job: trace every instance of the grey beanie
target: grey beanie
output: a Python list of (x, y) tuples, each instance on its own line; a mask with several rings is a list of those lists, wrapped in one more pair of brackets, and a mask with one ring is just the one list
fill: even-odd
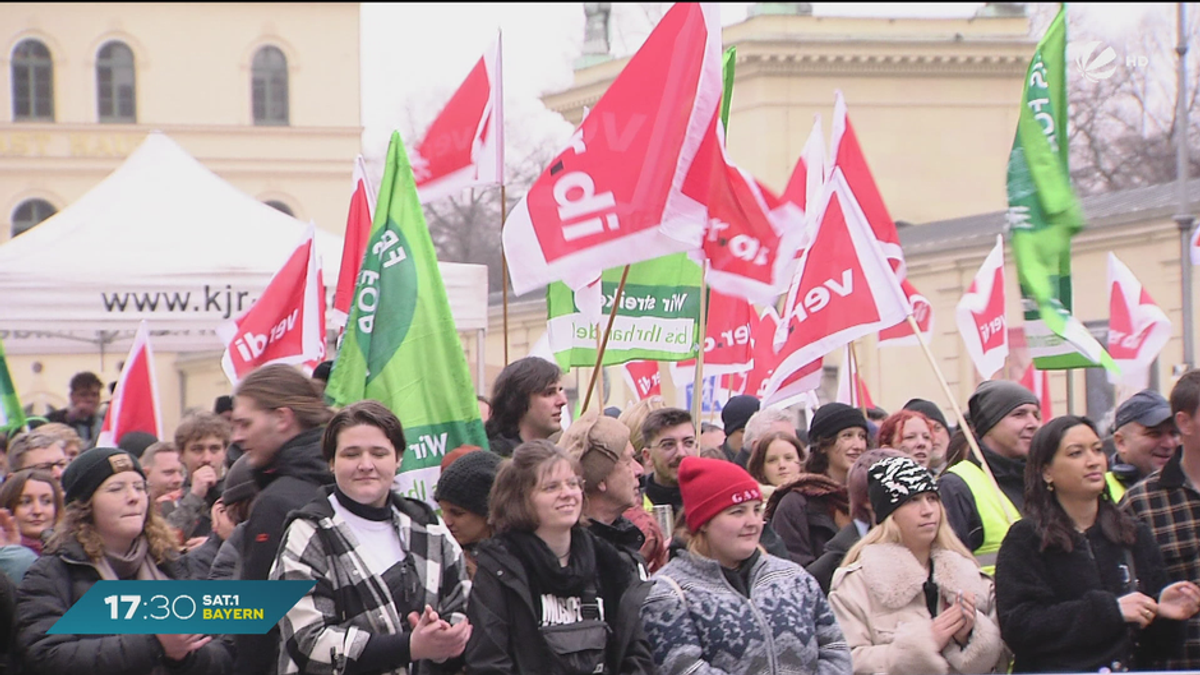
[(488, 517), (488, 501), (491, 489), (501, 462), (503, 458), (490, 451), (478, 450), (463, 455), (447, 467), (441, 474), (435, 488), (434, 501), (446, 501), (470, 512), (484, 517)]
[(969, 418), (978, 437), (983, 436), (1013, 410), (1022, 405), (1029, 404), (1038, 405), (1039, 401), (1034, 394), (1024, 387), (1012, 381), (1000, 380), (989, 380), (980, 384), (969, 400)]

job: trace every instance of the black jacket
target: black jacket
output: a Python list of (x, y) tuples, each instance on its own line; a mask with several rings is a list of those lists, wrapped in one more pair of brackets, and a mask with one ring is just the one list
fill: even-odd
[(828, 595), (833, 575), (849, 551), (861, 538), (856, 522), (852, 522), (844, 527), (832, 538), (825, 545), (824, 552), (814, 561), (805, 568), (818, 582), (823, 592)]
[(596, 537), (606, 541), (628, 556), (630, 565), (637, 571), (645, 573), (646, 569), (646, 564), (640, 550), (645, 541), (646, 537), (634, 523), (624, 516), (619, 516), (611, 525), (595, 520), (590, 521), (589, 529)]
[[(983, 524), (973, 495), (964, 480), (956, 474), (944, 471), (939, 478), (939, 493), (947, 514), (949, 524), (962, 543), (971, 551), (975, 551), (983, 544), (984, 538)], [(981, 449), (1002, 492), (1011, 501), (1020, 514), (1024, 516), (1025, 461), (1006, 458), (981, 445)], [(964, 460), (980, 465), (974, 456), (970, 455)]]
[[(22, 673), (57, 675), (84, 673), (91, 675), (145, 675), (164, 665), (168, 672), (182, 675), (203, 675), (228, 672), (232, 661), (228, 646), (219, 640), (214, 640), (176, 664), (167, 662), (161, 645), (154, 635), (46, 635), (52, 625), (101, 578), (79, 544), (71, 541), (60, 551), (42, 556), (29, 569), (18, 591), (16, 633)], [(174, 579), (186, 578), (180, 566), (173, 562), (165, 562), (158, 567), (167, 576)]]
[[(479, 543), (477, 561), (478, 565), (468, 606), (468, 616), (473, 628), (465, 653), (468, 674), (523, 674), (556, 675), (549, 665), (554, 661), (541, 636), (525, 568), (500, 538)], [(635, 675), (656, 673), (650, 648), (642, 629), (640, 607), (652, 584), (638, 579), (623, 560), (621, 552), (603, 540), (588, 533), (594, 540), (599, 593), (608, 612), (606, 619), (611, 629), (606, 650), (606, 672), (615, 675)]]
[(825, 545), (840, 531), (833, 514), (834, 509), (830, 496), (810, 493), (799, 481), (794, 481), (777, 489), (770, 499), (768, 509), (768, 522), (786, 545), (788, 559), (806, 568), (824, 553)]
[[(1095, 672), (1101, 668), (1119, 669), (1113, 664), (1140, 669), (1156, 669), (1164, 658), (1182, 652), (1185, 622), (1157, 618), (1143, 631), (1124, 621), (1117, 599), (1131, 590), (1123, 582), (1122, 566), (1126, 564), (1125, 548), (1104, 538), (1098, 525), (1078, 537), (1071, 553), (1056, 547), (1039, 552), (1041, 535), (1033, 521), (1020, 520), (1009, 529), (998, 554), (995, 582), (998, 614), (1002, 637), (1015, 656), (1013, 672)], [(1147, 526), (1138, 522), (1136, 542), (1131, 551), (1138, 591), (1155, 599), (1168, 582), (1160, 551)]]
[(518, 446), (523, 442), (518, 436), (512, 437), (507, 437), (500, 434), (488, 437), (488, 449), (492, 452), (502, 457), (511, 457), (514, 450)]
[[(320, 446), (323, 428), (319, 427), (302, 432), (282, 445), (269, 466), (254, 471), (260, 489), (246, 523), (241, 560), (240, 580), (266, 580), (276, 557), (289, 512), (304, 506), (315, 498), (320, 487), (334, 482), (327, 463), (322, 456)], [(266, 635), (236, 635), (237, 655), (233, 672), (239, 675), (261, 675), (274, 670), (279, 639), (276, 628)]]
[(215, 532), (210, 532), (203, 544), (188, 552), (182, 557), (180, 562), (186, 568), (187, 578), (194, 580), (209, 580), (210, 570), (223, 542)]

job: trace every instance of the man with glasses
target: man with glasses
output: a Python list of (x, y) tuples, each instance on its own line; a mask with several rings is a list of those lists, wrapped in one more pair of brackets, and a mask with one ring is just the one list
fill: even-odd
[(26, 469), (35, 469), (48, 472), (61, 486), (61, 476), (68, 464), (63, 442), (53, 435), (35, 431), (21, 434), (9, 444), (8, 455), (11, 473)]
[(678, 408), (664, 408), (650, 412), (642, 426), (642, 433), (645, 443), (643, 451), (643, 461), (648, 461), (653, 470), (646, 478), (645, 495), (652, 505), (670, 505), (677, 521), (683, 502), (678, 482), (678, 468), (684, 457), (695, 456), (698, 452), (695, 426), (689, 412)]

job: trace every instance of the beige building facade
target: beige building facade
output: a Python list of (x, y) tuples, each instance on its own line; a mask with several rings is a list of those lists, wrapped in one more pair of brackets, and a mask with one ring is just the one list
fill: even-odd
[[(153, 130), (162, 130), (213, 172), (251, 196), (338, 235), (344, 230), (353, 159), (361, 145), (358, 3), (7, 3), (0, 6), (0, 195), (0, 243), (72, 203), (105, 177)], [(105, 381), (115, 381), (124, 353), (67, 355), (10, 354), (9, 364), (22, 399), (37, 406), (63, 406), (72, 373), (92, 369)], [(229, 385), (219, 367), (220, 353), (155, 355), (166, 430), (173, 430), (182, 410), (194, 406), (209, 408), (216, 394), (228, 393)]]
[[(1030, 34), (1029, 18), (986, 8), (975, 18), (938, 20), (862, 19), (762, 14), (723, 29), (724, 46), (737, 45), (736, 72), (727, 146), (734, 160), (773, 188), (784, 188), (818, 113), (828, 138), (835, 89), (844, 92), (852, 122), (892, 217), (899, 223), (911, 282), (931, 300), (935, 317), (932, 350), (955, 398), (963, 407), (980, 379), (966, 354), (954, 320), (954, 308), (1004, 226), (1005, 170), (1014, 135), (1024, 75), (1036, 41)], [(1103, 339), (1108, 314), (1105, 261), (1111, 249), (1130, 267), (1174, 322), (1174, 335), (1159, 359), (1153, 384), (1168, 392), (1175, 366), (1182, 363), (1181, 298), (1178, 231), (1170, 216), (1177, 212), (1171, 185), (1084, 200), (1090, 224), (1074, 241), (1075, 314)], [(861, 371), (877, 405), (894, 412), (913, 396), (934, 400), (950, 414), (950, 402), (918, 346), (877, 349), (873, 337), (858, 342)], [(586, 106), (593, 106), (628, 60), (610, 60), (576, 70), (573, 88), (543, 97), (546, 105), (577, 125)], [(1076, 370), (1072, 410), (1101, 418), (1127, 394), (1106, 384), (1101, 370)], [(510, 305), (510, 351), (515, 359), (544, 332), (545, 301), (525, 298)], [(1019, 335), (1022, 323), (1014, 262), (1007, 251), (1008, 326)], [(500, 307), (493, 306), (487, 369), (490, 381), (499, 370)], [(1054, 414), (1067, 413), (1067, 374), (1057, 371), (1049, 377)], [(605, 404), (622, 406), (632, 397), (615, 367), (607, 369), (615, 385)], [(834, 396), (840, 353), (827, 356), (822, 401)], [(1011, 378), (1017, 379), (1028, 358), (1017, 348), (1010, 360)], [(567, 389), (587, 387), (588, 368), (566, 377)], [(667, 400), (676, 401), (665, 364), (660, 370)], [(1191, 186), (1193, 203), (1200, 197), (1199, 181)]]

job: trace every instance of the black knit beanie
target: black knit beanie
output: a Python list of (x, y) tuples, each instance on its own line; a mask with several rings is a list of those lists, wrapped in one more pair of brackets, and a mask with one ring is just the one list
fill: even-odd
[(435, 501), (446, 501), (485, 518), (488, 516), (488, 501), (491, 489), (502, 458), (493, 452), (482, 450), (466, 453), (456, 460), (442, 472), (435, 489), (434, 497)]
[(751, 416), (759, 410), (761, 406), (759, 399), (750, 395), (738, 395), (731, 398), (723, 408), (721, 414), (724, 433), (730, 435), (744, 428)]
[(969, 400), (969, 418), (977, 436), (982, 437), (1001, 420), (1013, 410), (1022, 405), (1029, 404), (1038, 405), (1039, 401), (1028, 389), (1014, 382), (1003, 380), (988, 380), (979, 385)]
[(868, 422), (860, 410), (845, 404), (835, 402), (826, 404), (818, 409), (814, 415), (809, 430), (810, 443), (819, 443), (820, 439), (835, 438), (842, 430), (854, 427), (858, 427), (868, 431)]
[(949, 431), (950, 426), (941, 410), (934, 402), (923, 399), (915, 398), (907, 402), (902, 409), (919, 412), (941, 425)]
[(76, 457), (62, 474), (61, 480), (65, 495), (64, 503), (69, 504), (76, 501), (87, 502), (103, 482), (115, 474), (127, 471), (137, 472), (144, 480), (145, 474), (137, 459), (129, 453), (121, 449), (97, 447), (87, 450)]
[(875, 463), (868, 470), (868, 493), (876, 523), (881, 523), (898, 508), (917, 495), (927, 492), (938, 492), (938, 487), (932, 474), (908, 456), (886, 458)]

